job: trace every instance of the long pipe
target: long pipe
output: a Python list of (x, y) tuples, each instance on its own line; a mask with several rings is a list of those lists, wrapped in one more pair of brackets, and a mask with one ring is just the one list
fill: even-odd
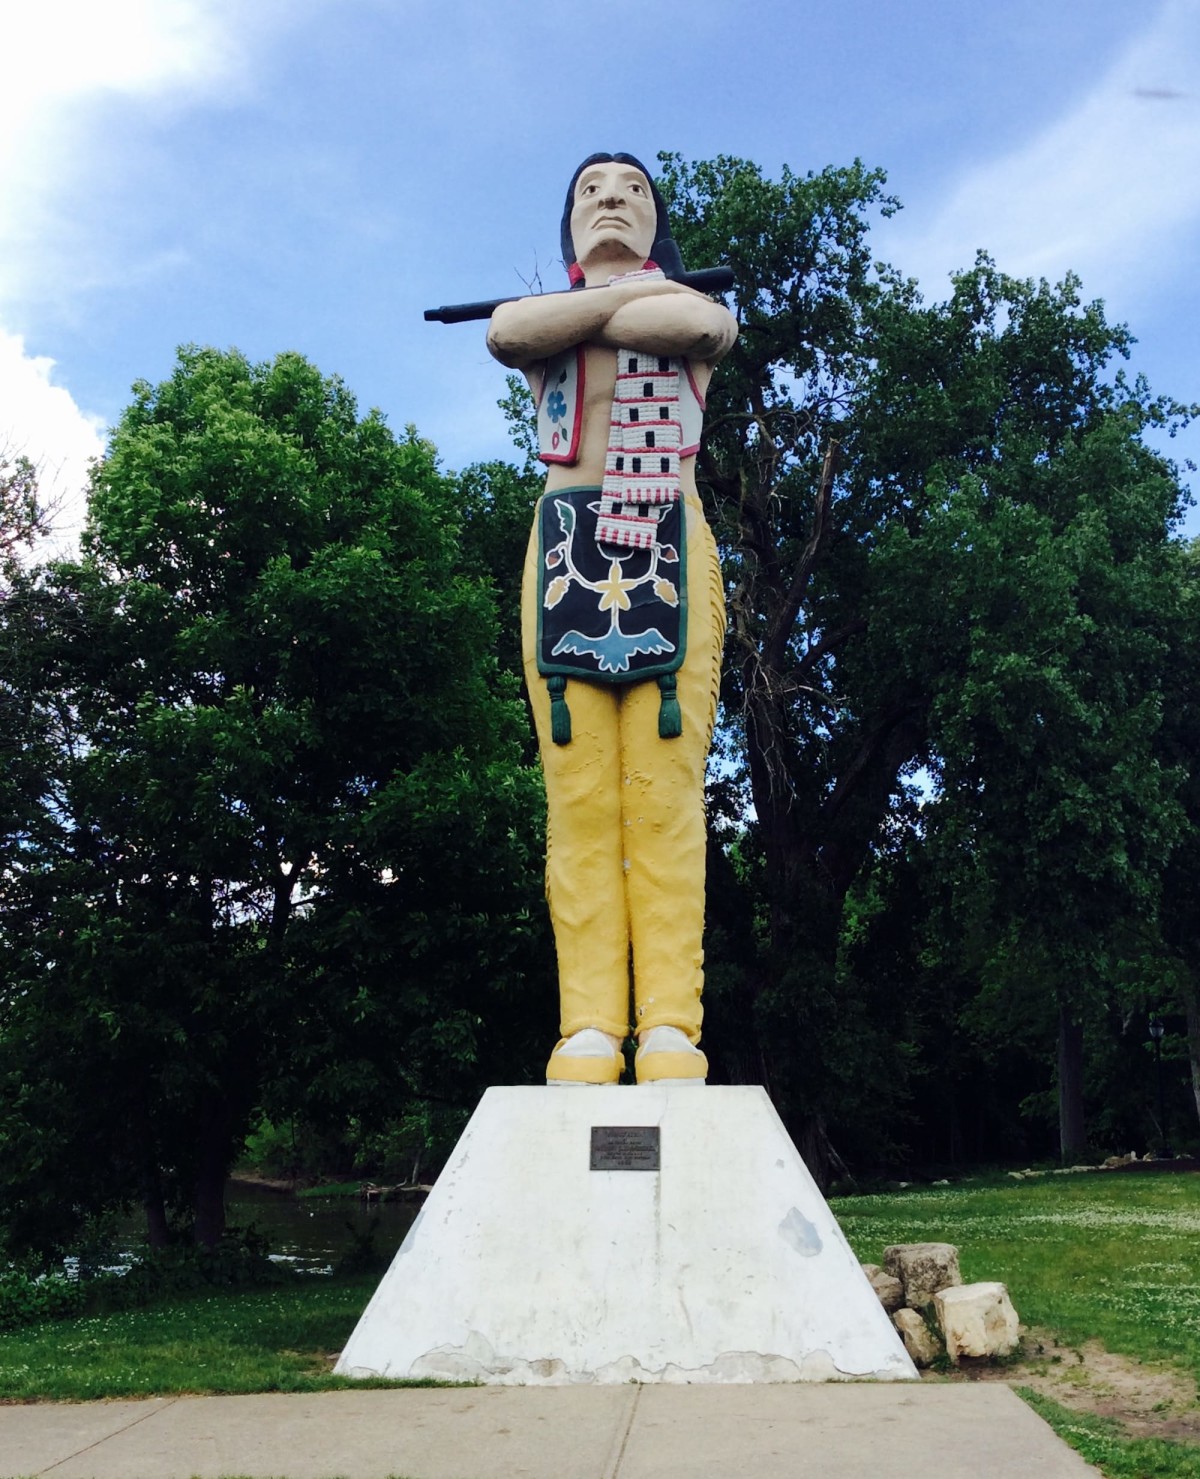
[[(424, 310), (425, 321), (449, 324), (490, 318), (493, 311), (501, 304), (520, 300), (525, 294), (512, 297), (443, 306)], [(727, 292), (734, 285), (734, 273), (730, 267), (713, 267), (684, 273), (676, 280), (701, 292), (713, 294)], [(577, 289), (573, 291), (589, 291), (593, 289)]]

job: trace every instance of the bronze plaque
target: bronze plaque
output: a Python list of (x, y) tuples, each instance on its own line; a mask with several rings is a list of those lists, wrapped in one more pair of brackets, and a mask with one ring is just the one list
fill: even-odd
[(595, 1171), (660, 1171), (660, 1128), (656, 1126), (593, 1126), (591, 1130), (591, 1147), (590, 1170)]

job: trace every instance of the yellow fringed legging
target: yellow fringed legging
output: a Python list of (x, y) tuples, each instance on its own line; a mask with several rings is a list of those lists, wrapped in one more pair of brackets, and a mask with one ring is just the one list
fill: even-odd
[(723, 590), (716, 546), (695, 495), (684, 495), (687, 551), (686, 659), (676, 678), (683, 734), (664, 741), (658, 734), (660, 692), (656, 680), (614, 686), (571, 679), (566, 688), (573, 738), (564, 746), (550, 740), (550, 696), (535, 663), (539, 583), (537, 520), (524, 567), (522, 614), (524, 669), (533, 706), (546, 787), (548, 815), (546, 885), (558, 956), (562, 1037), (591, 1026), (624, 1039), (629, 1030), (629, 950), (633, 950), (634, 1032), (665, 1024), (681, 1028), (693, 1043), (699, 1040), (702, 1014), (705, 853), (704, 776), (716, 711), (725, 623)]

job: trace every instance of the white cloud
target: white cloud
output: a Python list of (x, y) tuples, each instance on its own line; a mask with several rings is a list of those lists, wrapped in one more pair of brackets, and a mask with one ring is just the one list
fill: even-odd
[(39, 0), (39, 4), (18, 6), (5, 22), (4, 107), (0, 123), (0, 303), (19, 301), (49, 275), (63, 271), (53, 249), (70, 217), (69, 201), (75, 184), (121, 168), (95, 135), (95, 106), (115, 96), (155, 101), (157, 106), (180, 106), (218, 86), (227, 93), (244, 73), (246, 48), (238, 43), (247, 27), (235, 18), (230, 0), (76, 0)]
[(90, 0), (41, 0), (40, 5), (17, 8), (6, 20), (6, 91), (18, 114), (43, 100), (99, 90), (153, 91), (228, 70), (230, 53), (223, 31), (224, 14), (230, 7), (196, 0), (108, 0), (101, 6)]
[(11, 456), (26, 455), (39, 469), (39, 484), (43, 500), (53, 511), (53, 541), (57, 549), (65, 551), (73, 545), (81, 529), (85, 505), (84, 491), (89, 461), (103, 452), (103, 423), (81, 411), (66, 389), (52, 383), (53, 360), (28, 354), (23, 339), (0, 329), (0, 450)]
[[(23, 302), (44, 292), (48, 278), (62, 299), (87, 286), (88, 264), (75, 260), (76, 281), (63, 280), (63, 261), (54, 253), (52, 224), (69, 202), (72, 183), (91, 171), (117, 168), (116, 161), (97, 158), (97, 142), (91, 135), (94, 104), (114, 96), (167, 99), (176, 106), (219, 86), (227, 91), (241, 76), (247, 49), (238, 43), (252, 27), (227, 0), (40, 0), (36, 3), (9, 7), (4, 24), (4, 106), (0, 118), (0, 447), (29, 456), (41, 469), (42, 491), (56, 507), (56, 543), (64, 549), (76, 538), (82, 521), (87, 462), (102, 451), (102, 420), (78, 406), (67, 388), (52, 379), (54, 363), (14, 329)], [(279, 6), (273, 0), (257, 9), (257, 22), (274, 15)]]
[(1004, 272), (1058, 280), (1068, 268), (1082, 275), (1086, 295), (1118, 299), (1124, 312), (1134, 302), (1163, 288), (1195, 253), (1195, 228), (1200, 216), (1200, 6), (1193, 0), (1167, 0), (1148, 29), (1123, 53), (1087, 97), (1052, 126), (1007, 155), (992, 160), (959, 181), (927, 229), (901, 216), (889, 235), (888, 251), (905, 272), (919, 277), (929, 294), (942, 295), (948, 272), (970, 267), (978, 247), (986, 247)]

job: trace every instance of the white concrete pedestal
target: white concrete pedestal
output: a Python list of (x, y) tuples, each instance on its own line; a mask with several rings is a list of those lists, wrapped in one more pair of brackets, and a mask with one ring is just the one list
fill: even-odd
[[(916, 1369), (762, 1088), (658, 1084), (642, 1086), (488, 1089), (441, 1176), (343, 1351), (335, 1370), (349, 1376), (428, 1377), (507, 1384), (753, 1382), (853, 1379), (916, 1379)], [(660, 1126), (660, 1171), (589, 1169), (592, 1126)]]

